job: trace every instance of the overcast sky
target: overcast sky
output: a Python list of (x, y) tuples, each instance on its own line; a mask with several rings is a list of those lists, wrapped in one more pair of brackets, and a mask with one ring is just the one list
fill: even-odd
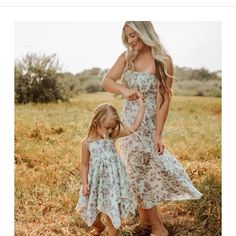
[[(32, 52), (49, 54), (56, 53), (59, 60), (63, 67), (63, 71), (68, 71), (73, 73), (77, 73), (93, 67), (99, 67), (103, 69), (110, 68), (117, 58), (125, 49), (121, 40), (121, 33), (124, 22), (114, 22), (110, 21), (104, 22), (96, 22), (80, 21), (78, 22), (16, 22), (15, 27), (15, 58), (19, 59), (27, 53), (32, 53)], [(172, 57), (174, 64), (181, 66), (185, 66), (195, 68), (199, 68), (204, 67), (210, 71), (221, 70), (221, 22), (189, 22), (185, 22), (153, 22), (160, 39)]]

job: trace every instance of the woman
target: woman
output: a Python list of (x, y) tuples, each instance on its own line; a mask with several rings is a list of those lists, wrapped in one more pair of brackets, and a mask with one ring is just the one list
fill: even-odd
[[(173, 64), (170, 56), (168, 55), (160, 41), (151, 22), (147, 21), (127, 21), (124, 25), (122, 33), (122, 40), (128, 51), (121, 54), (115, 63), (103, 78), (102, 87), (109, 92), (123, 95), (125, 100), (123, 111), (123, 121), (126, 125), (130, 125), (135, 117), (138, 107), (135, 101), (141, 94), (145, 99), (146, 105), (146, 109), (141, 126), (138, 131), (128, 137), (123, 138), (121, 142), (121, 151), (124, 158), (127, 170), (135, 196), (137, 201), (140, 218), (140, 225), (151, 225), (151, 235), (162, 236), (168, 235), (168, 232), (162, 223), (158, 212), (156, 206), (159, 202), (169, 200), (176, 200), (199, 199), (202, 195), (194, 186), (180, 163), (166, 150), (162, 141), (162, 135), (172, 95), (171, 91), (173, 79)], [(123, 83), (119, 84), (117, 82), (121, 78)]]

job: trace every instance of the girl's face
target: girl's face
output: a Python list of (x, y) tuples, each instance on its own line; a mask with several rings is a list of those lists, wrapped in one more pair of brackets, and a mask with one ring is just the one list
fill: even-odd
[(116, 129), (118, 124), (117, 123), (112, 117), (113, 116), (111, 116), (107, 117), (100, 125), (100, 127), (97, 131), (100, 136), (104, 138), (112, 137), (112, 135)]
[(130, 27), (129, 26), (125, 26), (124, 31), (126, 38), (126, 39), (128, 43), (133, 49), (133, 50), (137, 51), (141, 51), (145, 46), (145, 45), (142, 40), (138, 37), (137, 33)]

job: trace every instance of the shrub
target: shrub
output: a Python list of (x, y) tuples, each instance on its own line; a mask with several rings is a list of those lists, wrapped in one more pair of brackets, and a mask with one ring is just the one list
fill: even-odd
[(27, 54), (22, 59), (15, 62), (15, 102), (20, 103), (36, 102), (41, 102), (45, 103), (50, 102), (55, 102), (59, 100), (66, 101), (68, 100), (69, 95), (66, 90), (59, 81), (59, 79), (62, 80), (62, 75), (60, 72), (61, 68), (55, 54), (49, 55), (50, 56), (43, 55), (31, 54)]
[(80, 88), (81, 90), (86, 92), (91, 93), (102, 91), (101, 87), (101, 83), (100, 80), (90, 79), (88, 78), (86, 82), (84, 82), (82, 86)]

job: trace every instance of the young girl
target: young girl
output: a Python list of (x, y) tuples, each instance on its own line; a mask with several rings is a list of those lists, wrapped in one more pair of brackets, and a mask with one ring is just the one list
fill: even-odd
[(136, 201), (130, 187), (128, 177), (125, 170), (125, 167), (115, 148), (115, 141), (117, 138), (126, 136), (138, 130), (141, 124), (143, 118), (145, 107), (142, 96), (140, 96), (137, 101), (139, 106), (134, 123), (129, 127), (125, 127), (120, 120), (117, 110), (111, 104), (102, 104), (97, 107), (94, 112), (91, 123), (88, 130), (88, 135), (82, 142), (81, 179), (82, 183), (79, 200), (77, 204), (76, 209), (88, 225), (93, 226), (93, 230), (90, 231), (90, 235), (97, 236), (105, 229), (105, 225), (101, 221), (101, 212), (106, 215), (109, 236), (117, 236), (117, 230), (121, 224), (121, 220), (126, 218), (131, 215), (135, 214), (136, 205)]

